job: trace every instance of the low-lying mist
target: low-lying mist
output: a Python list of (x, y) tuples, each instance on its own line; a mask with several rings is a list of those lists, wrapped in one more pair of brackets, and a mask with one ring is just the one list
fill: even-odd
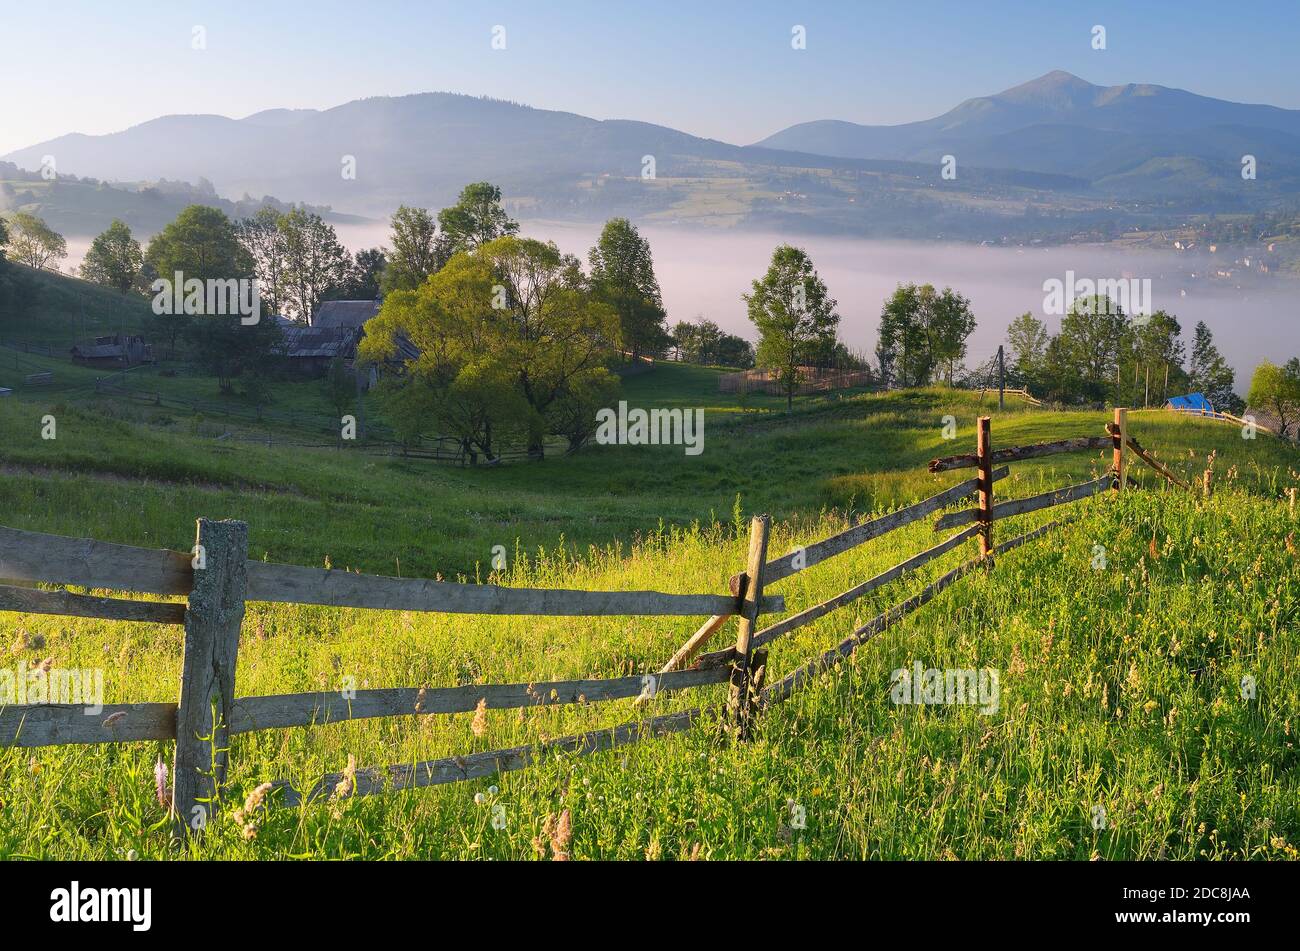
[[(650, 241), (670, 323), (703, 315), (730, 332), (755, 339), (741, 296), (766, 269), (773, 248), (785, 240), (806, 249), (839, 306), (841, 339), (853, 350), (873, 351), (881, 305), (898, 283), (917, 282), (951, 287), (969, 297), (979, 325), (970, 340), (967, 364), (974, 367), (988, 358), (1004, 340), (1007, 324), (1026, 310), (1045, 320), (1052, 333), (1059, 329), (1060, 315), (1045, 313), (1045, 280), (1065, 281), (1069, 270), (1078, 278), (1150, 280), (1152, 309), (1164, 309), (1179, 318), (1189, 353), (1194, 324), (1201, 319), (1211, 328), (1220, 351), (1237, 372), (1237, 390), (1246, 391), (1252, 370), (1261, 359), (1280, 361), (1300, 354), (1300, 285), (1289, 279), (1251, 276), (1240, 289), (1233, 280), (1207, 279), (1207, 273), (1232, 267), (1233, 255), (1124, 250), (1087, 244), (1024, 249), (950, 244), (781, 235), (748, 232), (706, 231), (648, 225), (639, 230)], [(522, 234), (550, 241), (585, 260), (601, 229), (599, 223), (524, 221)], [(388, 223), (369, 224), (335, 226), (341, 241), (351, 250), (388, 244)], [(70, 236), (68, 264), (78, 264), (90, 240)]]

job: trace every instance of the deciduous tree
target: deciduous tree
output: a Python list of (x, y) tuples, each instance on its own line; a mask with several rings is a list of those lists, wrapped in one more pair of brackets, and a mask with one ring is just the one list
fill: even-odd
[(788, 245), (782, 245), (775, 249), (768, 270), (762, 278), (752, 282), (752, 292), (741, 296), (747, 305), (749, 319), (755, 324), (760, 336), (756, 354), (757, 365), (773, 370), (787, 398), (787, 411), (792, 409), (793, 396), (802, 381), (801, 367), (823, 346), (834, 342), (839, 319), (835, 300), (829, 297), (825, 283), (821, 280), (805, 250)]

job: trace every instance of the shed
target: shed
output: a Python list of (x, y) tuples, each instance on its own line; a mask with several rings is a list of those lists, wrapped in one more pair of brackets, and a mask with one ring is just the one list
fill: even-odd
[(90, 341), (77, 343), (70, 350), (73, 361), (84, 365), (99, 366), (126, 367), (153, 362), (152, 348), (142, 335), (114, 334), (116, 335), (99, 336)]

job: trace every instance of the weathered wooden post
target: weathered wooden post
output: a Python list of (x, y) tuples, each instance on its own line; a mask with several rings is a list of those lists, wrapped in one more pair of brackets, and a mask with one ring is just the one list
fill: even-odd
[(766, 515), (754, 517), (751, 522), (746, 570), (740, 581), (740, 606), (738, 632), (726, 711), (726, 722), (739, 740), (748, 737), (754, 697), (752, 678), (751, 638), (757, 627), (763, 591), (763, 575), (770, 529), (770, 518)]
[(246, 523), (238, 521), (213, 521), (200, 518), (197, 523), (193, 584), (186, 613), (183, 660), (177, 713), (172, 803), (175, 838), (202, 832), (213, 815), (214, 804), (225, 778), (239, 636), (245, 609), (248, 540)]
[(1116, 476), (1114, 488), (1116, 492), (1122, 491), (1126, 478), (1125, 455), (1127, 439), (1127, 408), (1115, 407), (1112, 431), (1113, 455), (1113, 466)]
[(1296, 509), (1297, 490), (1294, 486), (1288, 489), (1289, 497), (1289, 515), (1293, 518), (1295, 517)]
[(993, 501), (992, 457), (991, 440), (991, 419), (987, 415), (978, 418), (977, 439), (978, 473), (979, 482), (978, 499), (978, 521), (980, 525), (980, 553), (982, 557), (989, 557), (993, 550), (991, 533)]

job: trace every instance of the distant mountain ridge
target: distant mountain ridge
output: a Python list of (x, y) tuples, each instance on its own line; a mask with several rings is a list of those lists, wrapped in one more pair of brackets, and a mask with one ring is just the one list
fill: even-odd
[[(1094, 182), (1131, 172), (1159, 159), (1191, 159), (1199, 167), (1217, 166), (1257, 152), (1280, 172), (1293, 177), (1300, 171), (1300, 110), (1230, 102), (1150, 83), (1101, 87), (1059, 69), (996, 95), (969, 99), (942, 115), (928, 120), (892, 126), (869, 126), (831, 119), (797, 124), (755, 143), (764, 147), (815, 152), (834, 157), (893, 160), (932, 163), (951, 153), (963, 164), (1082, 176)], [(1186, 180), (1184, 175), (1146, 183), (1164, 191)]]
[[(210, 115), (167, 115), (107, 136), (66, 135), (2, 157), (26, 169), (38, 168), (44, 155), (55, 155), (59, 171), (108, 181), (209, 180), (222, 196), (267, 195), (381, 218), (400, 204), (444, 207), (468, 181), (489, 180), (501, 186), (515, 212), (525, 216), (597, 219), (615, 214), (663, 222), (879, 236), (988, 238), (1128, 227), (1177, 215), (1270, 208), (1300, 198), (1300, 111), (1232, 103), (1155, 85), (1097, 86), (1059, 70), (995, 95), (969, 99), (940, 117), (896, 126), (868, 126), (834, 120), (798, 124), (745, 147), (633, 120), (603, 120), (482, 97), (440, 92), (360, 99), (327, 109), (270, 109), (239, 119)], [(1259, 156), (1259, 180), (1243, 183), (1238, 168), (1245, 153)], [(949, 153), (957, 158), (957, 179), (941, 179), (938, 164)], [(1116, 200), (1123, 202), (1125, 218), (1115, 216)]]

